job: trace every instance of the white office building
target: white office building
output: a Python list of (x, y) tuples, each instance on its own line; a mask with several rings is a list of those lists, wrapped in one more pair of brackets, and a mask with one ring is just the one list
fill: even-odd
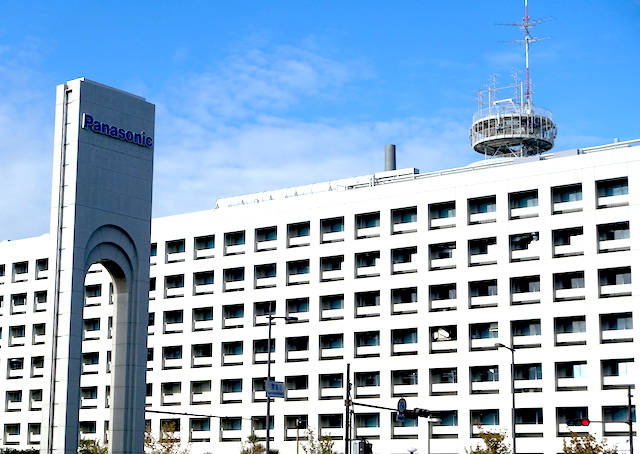
[[(637, 370), (640, 279), (640, 156), (636, 141), (591, 148), (485, 160), (463, 168), (421, 174), (415, 169), (391, 170), (372, 175), (221, 200), (210, 210), (152, 220), (145, 419), (156, 434), (165, 420), (175, 420), (183, 442), (190, 441), (192, 453), (238, 453), (241, 441), (252, 433), (266, 438), (267, 318), (273, 315), (271, 376), (284, 384), (284, 396), (271, 402), (271, 446), (284, 454), (294, 453), (307, 425), (319, 434), (331, 435), (339, 452), (345, 450), (347, 381), (351, 381), (350, 439), (369, 439), (375, 453), (404, 453), (414, 446), (418, 453), (453, 454), (478, 443), (478, 430), (503, 430), (512, 444), (512, 396), (514, 400), (517, 453), (559, 453), (570, 430), (606, 438), (622, 452), (629, 451), (628, 389), (640, 385)], [(0, 371), (2, 448), (39, 448), (44, 442), (52, 359), (54, 301), (56, 291), (56, 231), (41, 237), (0, 243)], [(109, 271), (97, 262), (85, 273), (79, 389), (69, 386), (79, 399), (78, 427), (82, 437), (109, 440), (112, 399), (113, 316), (118, 303)], [(396, 411), (359, 405), (365, 404), (394, 409), (403, 397), (409, 406), (430, 409), (432, 418), (397, 417)], [(567, 420), (590, 419), (589, 427), (569, 427)], [(116, 137), (94, 134), (96, 141), (118, 141)], [(54, 198), (60, 190), (54, 177)]]

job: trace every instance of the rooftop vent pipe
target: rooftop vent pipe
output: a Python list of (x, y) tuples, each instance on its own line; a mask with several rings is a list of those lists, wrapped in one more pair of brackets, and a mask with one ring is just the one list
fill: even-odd
[(396, 146), (392, 144), (386, 144), (385, 147), (385, 171), (391, 171), (396, 170)]

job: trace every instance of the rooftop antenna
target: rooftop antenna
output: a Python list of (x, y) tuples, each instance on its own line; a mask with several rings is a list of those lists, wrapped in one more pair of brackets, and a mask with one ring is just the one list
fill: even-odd
[(532, 22), (530, 19), (528, 9), (528, 0), (524, 0), (525, 10), (525, 14), (521, 23), (504, 24), (502, 25), (517, 26), (522, 30), (525, 38), (522, 40), (506, 41), (509, 43), (525, 44), (525, 96), (526, 100), (530, 105), (531, 101), (532, 87), (530, 75), (529, 56), (529, 49), (530, 43), (538, 42), (544, 40), (549, 39), (548, 37), (542, 38), (537, 38), (532, 36), (530, 30), (538, 24), (551, 19), (536, 20)]
[[(485, 89), (477, 92), (478, 110), (474, 117), (470, 133), (471, 142), (474, 150), (488, 157), (520, 157), (536, 155), (548, 151), (553, 147), (557, 129), (550, 111), (534, 105), (532, 101), (532, 88), (529, 63), (529, 44), (548, 38), (536, 38), (531, 35), (531, 28), (545, 20), (530, 21), (528, 7), (528, 0), (524, 0), (525, 14), (522, 23), (505, 24), (518, 27), (524, 32), (524, 39), (508, 42), (525, 44), (525, 82), (520, 82), (516, 71), (513, 75), (514, 83), (506, 87), (496, 88), (496, 76), (492, 75), (491, 84)], [(499, 98), (499, 91), (509, 89), (513, 91), (512, 96), (507, 98)]]

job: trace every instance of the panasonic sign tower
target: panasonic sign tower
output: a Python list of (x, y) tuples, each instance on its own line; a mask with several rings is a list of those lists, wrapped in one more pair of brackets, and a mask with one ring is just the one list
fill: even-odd
[(79, 409), (85, 275), (92, 264), (101, 263), (112, 277), (114, 307), (111, 367), (109, 449), (113, 453), (139, 453), (143, 452), (146, 358), (146, 347), (149, 281), (149, 259), (155, 107), (140, 97), (82, 78), (57, 87), (51, 227), (51, 260), (55, 259), (53, 305), (47, 325), (47, 344), (50, 348), (45, 360), (45, 370), (51, 385), (45, 388), (43, 398), (42, 453), (76, 453), (78, 444), (78, 415)]

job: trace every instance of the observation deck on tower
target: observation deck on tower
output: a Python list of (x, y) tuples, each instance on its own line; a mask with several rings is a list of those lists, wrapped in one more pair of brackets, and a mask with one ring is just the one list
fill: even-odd
[[(516, 82), (512, 85), (500, 88), (495, 88), (495, 81), (488, 89), (477, 92), (479, 109), (474, 116), (470, 132), (471, 145), (475, 151), (490, 157), (523, 157), (535, 155), (548, 151), (553, 147), (557, 129), (549, 110), (533, 105), (529, 91), (525, 83)], [(512, 97), (501, 98), (499, 92), (511, 91)]]

